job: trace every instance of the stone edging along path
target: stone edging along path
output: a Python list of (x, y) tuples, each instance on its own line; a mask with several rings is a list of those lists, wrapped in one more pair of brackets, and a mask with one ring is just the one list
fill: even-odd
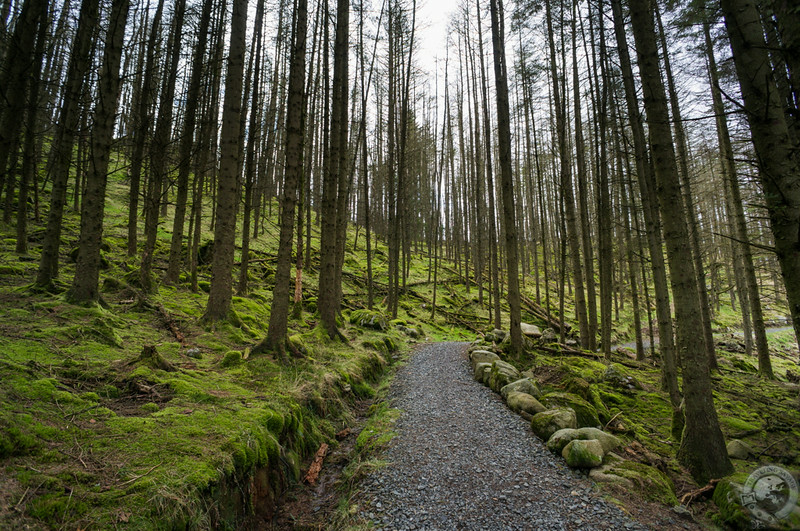
[(528, 422), (508, 409), (499, 396), (473, 379), (465, 354), (467, 343), (436, 343), (422, 346), (398, 372), (390, 391), (391, 405), (404, 411), (395, 426), (398, 436), (393, 439), (384, 456), (389, 464), (371, 473), (362, 481), (355, 501), (359, 504), (358, 519), (381, 529), (510, 529), (648, 529), (643, 525), (630, 519), (617, 507), (601, 499), (582, 474), (572, 471), (533, 435)]

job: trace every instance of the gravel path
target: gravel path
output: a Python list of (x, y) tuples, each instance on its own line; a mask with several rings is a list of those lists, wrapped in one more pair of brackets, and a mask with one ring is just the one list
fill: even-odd
[(421, 347), (398, 373), (391, 387), (392, 406), (404, 411), (395, 427), (399, 434), (390, 444), (385, 457), (390, 464), (368, 475), (361, 484), (359, 516), (384, 529), (487, 529), (491, 530), (520, 529), (647, 529), (628, 518), (617, 508), (602, 500), (592, 491), (590, 482), (555, 458), (531, 432), (527, 422), (506, 408), (500, 397), (472, 379), (465, 353), (466, 343), (436, 343)]

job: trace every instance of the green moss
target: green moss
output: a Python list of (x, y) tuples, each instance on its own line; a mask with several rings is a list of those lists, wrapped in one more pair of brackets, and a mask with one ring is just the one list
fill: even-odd
[(52, 526), (58, 526), (63, 522), (72, 520), (85, 514), (89, 511), (89, 507), (87, 503), (74, 497), (67, 493), (55, 493), (44, 495), (33, 499), (27, 506), (27, 514), (32, 517), (40, 520)]
[(397, 434), (392, 428), (400, 415), (400, 410), (394, 408), (390, 408), (385, 401), (370, 407), (370, 416), (366, 424), (357, 438), (356, 443), (356, 450), (361, 453), (374, 453), (387, 445)]
[(221, 367), (233, 367), (240, 364), (243, 360), (241, 351), (227, 351), (220, 362)]
[(673, 506), (678, 504), (673, 483), (664, 473), (653, 467), (632, 461), (623, 461), (613, 467), (614, 474), (631, 480), (638, 488), (637, 490), (648, 500), (658, 502), (668, 506)]
[(715, 488), (713, 495), (713, 500), (719, 511), (719, 520), (736, 529), (750, 529), (752, 526), (752, 520), (748, 512), (741, 504), (740, 491), (740, 487), (735, 486), (732, 482), (726, 479), (722, 479)]
[(758, 425), (741, 420), (740, 419), (728, 416), (720, 416), (720, 422), (726, 427), (735, 432), (757, 430), (761, 428)]

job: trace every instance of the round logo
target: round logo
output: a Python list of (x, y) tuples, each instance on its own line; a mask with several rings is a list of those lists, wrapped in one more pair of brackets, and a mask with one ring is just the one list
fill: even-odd
[(774, 523), (789, 516), (798, 501), (798, 484), (794, 477), (786, 470), (778, 466), (770, 465), (756, 469), (747, 479), (741, 493), (742, 503), (750, 512), (755, 519), (763, 523)]

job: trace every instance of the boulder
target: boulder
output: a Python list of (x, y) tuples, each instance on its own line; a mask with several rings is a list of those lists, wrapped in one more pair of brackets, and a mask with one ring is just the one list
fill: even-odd
[(483, 368), (483, 371), (480, 382), (488, 386), (489, 384), (489, 378), (490, 380), (492, 366), (488, 365)]
[(565, 428), (577, 428), (575, 411), (569, 408), (557, 408), (544, 411), (533, 416), (531, 423), (532, 430), (542, 441), (547, 441), (556, 432)]
[(678, 504), (673, 483), (668, 476), (656, 468), (638, 462), (623, 460), (613, 453), (606, 456), (604, 465), (591, 471), (589, 477), (599, 483), (607, 483), (620, 485), (627, 489), (634, 489), (646, 499), (650, 501), (658, 502), (671, 507)]
[(541, 339), (545, 342), (553, 342), (557, 340), (558, 338), (557, 334), (550, 328), (546, 328), (542, 333)]
[(604, 454), (602, 446), (598, 440), (580, 440), (576, 439), (568, 443), (562, 450), (562, 455), (567, 462), (568, 466), (576, 468), (593, 468), (601, 466)]
[(499, 393), (502, 388), (510, 383), (520, 379), (520, 373), (515, 367), (508, 363), (500, 360), (495, 360), (492, 364), (491, 372), (488, 385), (493, 390)]
[(359, 326), (384, 331), (388, 329), (388, 322), (386, 316), (377, 311), (363, 309), (353, 310), (349, 317), (350, 323)]
[(510, 383), (502, 388), (500, 392), (504, 399), (507, 399), (508, 394), (512, 392), (517, 392), (526, 393), (538, 399), (541, 395), (541, 392), (533, 380), (529, 378), (525, 377)]
[(603, 448), (603, 452), (607, 453), (621, 446), (622, 442), (619, 438), (611, 434), (596, 428), (588, 427), (577, 429), (563, 429), (556, 432), (549, 438), (546, 444), (549, 450), (555, 454), (560, 454), (565, 446), (574, 440), (598, 440)]
[(483, 377), (485, 368), (491, 370), (491, 363), (483, 362), (478, 363), (474, 364), (473, 376), (476, 381), (483, 383)]
[(627, 370), (621, 365), (613, 363), (608, 366), (604, 374), (603, 379), (613, 386), (623, 389), (631, 390), (634, 389), (642, 389), (642, 385), (632, 376), (628, 374)]
[(536, 414), (545, 411), (546, 409), (536, 398), (529, 394), (521, 392), (512, 391), (507, 397), (507, 406), (513, 411), (520, 414), (526, 413), (528, 415), (522, 415), (531, 417)]
[(527, 323), (520, 323), (521, 330), (523, 335), (535, 338), (539, 338), (542, 336), (542, 332), (538, 326)]
[(496, 342), (501, 342), (506, 338), (507, 334), (507, 332), (499, 329), (494, 329), (491, 333), (494, 337)]
[(549, 393), (543, 397), (543, 401), (548, 407), (561, 406), (570, 408), (574, 410), (576, 414), (578, 427), (596, 427), (601, 425), (596, 408), (588, 402), (576, 395), (569, 393)]
[(730, 458), (744, 460), (754, 453), (752, 447), (748, 444), (738, 439), (732, 439), (726, 446), (727, 453)]
[(474, 371), (478, 363), (488, 363), (490, 364), (495, 361), (501, 358), (495, 353), (485, 350), (474, 350), (469, 354), (469, 358), (471, 363)]

